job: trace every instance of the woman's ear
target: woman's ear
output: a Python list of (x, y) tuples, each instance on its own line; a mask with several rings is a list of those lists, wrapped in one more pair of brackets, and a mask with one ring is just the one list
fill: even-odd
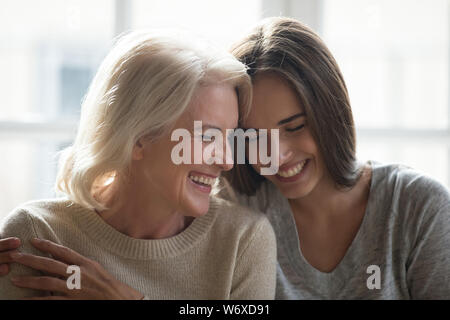
[(132, 160), (142, 160), (144, 157), (144, 145), (143, 138), (138, 139), (138, 140), (133, 148), (132, 156)]

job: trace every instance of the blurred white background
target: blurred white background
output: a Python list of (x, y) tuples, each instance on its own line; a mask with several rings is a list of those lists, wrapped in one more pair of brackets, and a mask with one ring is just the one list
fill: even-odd
[(348, 86), (358, 132), (358, 158), (406, 164), (426, 173), (446, 185), (450, 186), (450, 103), (448, 95), (450, 70), (448, 53), (450, 20), (449, 15), (450, 0), (206, 0), (39, 0), (0, 0), (0, 150), (0, 218), (21, 203), (29, 200), (54, 196), (53, 187), (56, 168), (55, 152), (72, 142), (75, 132), (82, 98), (101, 60), (111, 46), (113, 37), (127, 30), (145, 27), (180, 27), (188, 29), (213, 40), (226, 49), (262, 17), (284, 15), (300, 19), (319, 33), (328, 45), (340, 65)]

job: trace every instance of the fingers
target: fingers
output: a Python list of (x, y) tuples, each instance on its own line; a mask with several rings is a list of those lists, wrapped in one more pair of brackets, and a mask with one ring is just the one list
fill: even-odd
[(4, 276), (8, 274), (10, 270), (8, 263), (12, 263), (13, 261), (12, 255), (18, 252), (17, 250), (13, 250), (13, 251), (0, 252), (0, 276)]
[(51, 274), (60, 276), (67, 277), (67, 265), (61, 262), (47, 257), (43, 257), (30, 254), (17, 252), (11, 255), (14, 262), (27, 266), (36, 270), (39, 270)]
[(10, 263), (13, 262), (13, 257), (12, 257), (14, 253), (18, 253), (18, 251), (17, 250), (14, 250), (10, 251), (0, 252), (0, 264)]
[(18, 248), (19, 246), (20, 248), (20, 239), (13, 237), (8, 238), (0, 239), (0, 251), (13, 250)]
[(77, 265), (81, 266), (87, 259), (73, 250), (64, 246), (60, 245), (48, 240), (34, 238), (30, 241), (34, 247), (44, 252), (49, 253), (56, 259), (71, 265)]
[(22, 277), (15, 277), (11, 279), (12, 283), (17, 287), (33, 289), (37, 290), (57, 292), (67, 294), (69, 290), (66, 285), (66, 281), (57, 278), (45, 276), (38, 276), (34, 277), (30, 276), (24, 276)]
[(16, 249), (21, 246), (19, 245), (21, 244), (20, 239), (13, 237), (8, 238), (0, 239), (0, 276), (3, 276), (9, 273), (9, 266), (6, 264), (13, 262), (11, 255), (13, 253), (18, 251), (14, 249)]
[(6, 264), (0, 264), (0, 276), (3, 276), (8, 274), (9, 272), (9, 266)]

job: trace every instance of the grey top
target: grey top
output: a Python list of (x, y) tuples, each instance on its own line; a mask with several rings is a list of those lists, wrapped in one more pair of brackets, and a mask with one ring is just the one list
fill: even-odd
[(303, 257), (295, 223), (288, 201), (270, 181), (265, 181), (255, 196), (250, 197), (238, 194), (229, 188), (223, 194), (241, 203), (263, 212), (267, 215), (275, 231), (277, 240), (277, 284), (276, 299), (450, 299), (450, 194), (448, 189), (438, 182), (405, 166), (397, 165), (384, 165), (370, 160), (372, 175), (369, 198), (364, 217), (357, 234), (342, 260), (332, 272), (324, 273), (314, 268)]

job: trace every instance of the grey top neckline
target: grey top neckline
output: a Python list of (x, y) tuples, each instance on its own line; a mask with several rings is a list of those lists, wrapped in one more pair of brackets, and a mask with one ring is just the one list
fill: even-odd
[(328, 281), (336, 276), (345, 277), (347, 272), (342, 272), (342, 266), (346, 264), (346, 260), (350, 259), (359, 243), (360, 239), (368, 227), (367, 225), (369, 222), (373, 204), (372, 199), (376, 191), (373, 186), (377, 183), (379, 170), (372, 170), (372, 162), (368, 161), (372, 174), (370, 185), (368, 202), (365, 211), (364, 215), (358, 230), (355, 236), (342, 259), (332, 271), (328, 272), (322, 272), (311, 265), (302, 254), (299, 238), (293, 213), (287, 198), (284, 197), (276, 186), (270, 183), (271, 192), (275, 194), (279, 201), (280, 206), (277, 206), (277, 202), (271, 202), (270, 208), (267, 212), (271, 215), (277, 215), (278, 230), (285, 230), (284, 236), (277, 240), (283, 242), (279, 247), (284, 248), (288, 248), (287, 242), (296, 243), (296, 250), (286, 254), (289, 258), (292, 265), (300, 276), (305, 277), (308, 273), (324, 281)]

